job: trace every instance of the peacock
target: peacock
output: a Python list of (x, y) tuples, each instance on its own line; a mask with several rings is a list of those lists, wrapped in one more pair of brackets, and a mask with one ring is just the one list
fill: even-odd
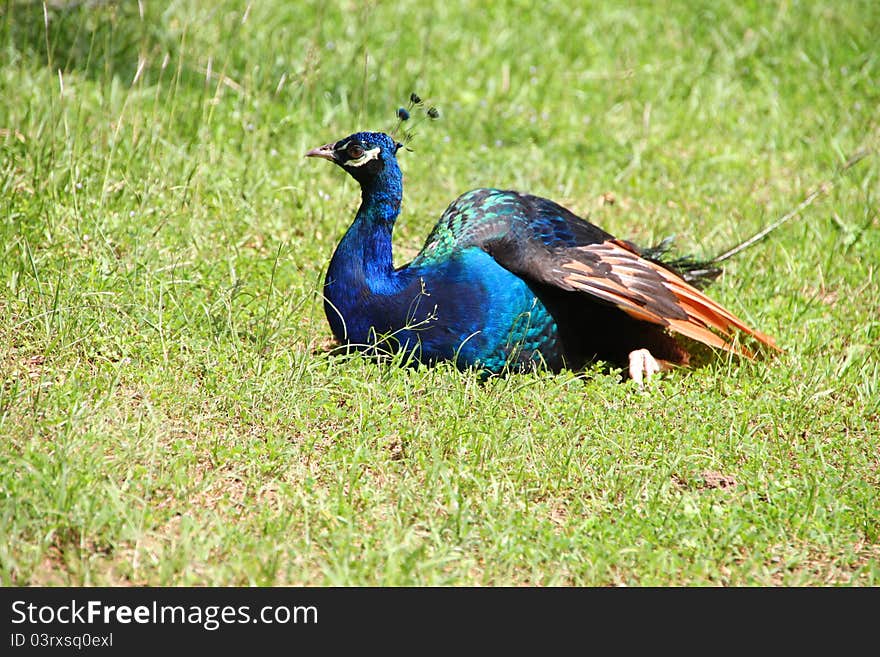
[(360, 132), (309, 151), (306, 156), (326, 159), (340, 166), (360, 184), (362, 199), (355, 218), (334, 252), (327, 271), (323, 291), (325, 312), (335, 339), (349, 348), (401, 352), (412, 362), (430, 364), (449, 360), (459, 368), (475, 368), (489, 375), (538, 367), (579, 370), (596, 361), (620, 368), (639, 384), (663, 369), (689, 363), (693, 348), (677, 336), (749, 358), (755, 354), (736, 339), (739, 332), (777, 350), (772, 338), (754, 329), (685, 280), (683, 272), (624, 240), (618, 239), (550, 199), (508, 190), (482, 187), (462, 194), (443, 212), (420, 251), (409, 264), (395, 268), (392, 255), (392, 233), (401, 209), (403, 186), (397, 155), (403, 145), (383, 132)]

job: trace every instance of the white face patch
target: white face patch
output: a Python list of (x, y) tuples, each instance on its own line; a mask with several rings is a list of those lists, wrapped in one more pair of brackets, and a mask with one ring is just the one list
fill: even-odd
[(361, 157), (345, 162), (344, 166), (360, 167), (368, 162), (377, 158), (381, 150), (380, 146), (372, 149), (365, 150), (363, 155)]

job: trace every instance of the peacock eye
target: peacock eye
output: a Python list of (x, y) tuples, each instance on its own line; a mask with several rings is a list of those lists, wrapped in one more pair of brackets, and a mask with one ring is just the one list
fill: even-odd
[(350, 159), (357, 159), (363, 156), (365, 151), (363, 147), (359, 143), (351, 142), (347, 147), (347, 153)]

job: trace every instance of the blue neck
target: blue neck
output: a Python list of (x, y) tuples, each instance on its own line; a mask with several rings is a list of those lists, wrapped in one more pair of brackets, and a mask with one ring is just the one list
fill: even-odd
[(379, 287), (393, 274), (392, 237), (394, 225), (399, 214), (402, 200), (402, 175), (395, 160), (391, 158), (380, 175), (367, 183), (362, 184), (362, 202), (352, 225), (339, 247), (341, 249), (350, 242), (356, 253), (348, 252), (348, 267), (362, 266), (366, 281), (370, 288)]
[[(394, 224), (399, 214), (402, 198), (402, 175), (394, 159), (390, 157), (382, 172), (372, 180), (362, 184), (362, 201), (354, 221), (337, 247), (327, 271), (324, 294), (330, 305), (325, 304), (329, 322), (339, 340), (365, 339), (361, 336), (352, 336), (351, 323), (355, 316), (364, 317), (376, 296), (392, 296), (403, 286), (403, 273), (393, 270), (392, 235)], [(341, 312), (348, 324), (344, 330), (338, 317)]]

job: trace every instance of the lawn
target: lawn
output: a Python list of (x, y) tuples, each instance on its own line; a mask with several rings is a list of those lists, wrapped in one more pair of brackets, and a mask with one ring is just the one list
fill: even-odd
[[(0, 15), (0, 584), (17, 585), (880, 585), (880, 51), (878, 2), (415, 2), (146, 2), (5, 2)], [(667, 373), (645, 393), (604, 369), (488, 378), (447, 366), (415, 369), (333, 354), (320, 294), (326, 265), (359, 204), (358, 185), (335, 166), (302, 157), (307, 150), (359, 130), (390, 130), (412, 90), (440, 108), (441, 119), (419, 123), (401, 162), (406, 178), (404, 209), (395, 234), (396, 261), (403, 264), (421, 245), (440, 213), (458, 194), (481, 185), (511, 188), (553, 198), (621, 237), (649, 245), (674, 234), (677, 253), (714, 256), (795, 208), (825, 181), (829, 183), (810, 205), (766, 239), (730, 260), (708, 294), (778, 341), (784, 352), (751, 362), (719, 354), (698, 368)], [(846, 159), (864, 150), (868, 157), (841, 174)]]

